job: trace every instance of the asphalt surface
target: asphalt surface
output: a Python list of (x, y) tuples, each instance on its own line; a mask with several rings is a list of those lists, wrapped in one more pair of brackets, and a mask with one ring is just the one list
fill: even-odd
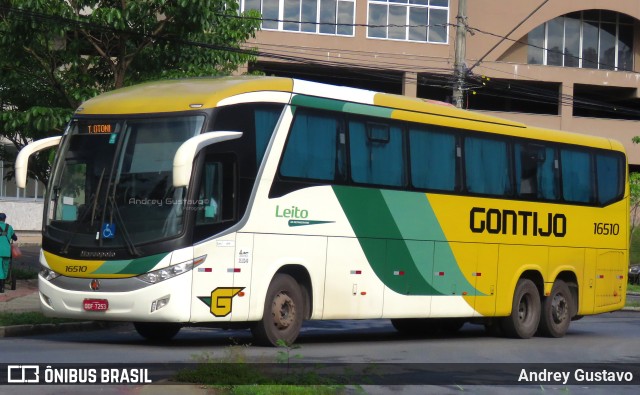
[[(0, 294), (0, 315), (4, 312), (40, 312), (40, 306), (37, 279), (19, 280), (16, 290), (6, 289), (5, 293)], [(110, 324), (94, 322), (75, 322), (73, 323), (37, 325), (21, 325), (0, 327), (0, 337), (15, 337), (58, 332), (68, 332), (101, 329)], [(181, 384), (176, 386), (170, 385), (150, 385), (136, 386), (133, 392), (122, 391), (131, 387), (115, 386), (101, 389), (101, 393), (112, 394), (132, 393), (141, 394), (171, 394), (180, 392), (185, 395), (208, 395), (212, 393), (208, 388), (198, 385)], [(52, 392), (43, 392), (43, 386), (14, 387), (8, 386), (0, 389), (0, 395), (7, 393), (36, 393), (40, 394), (81, 393), (85, 389), (91, 389), (90, 387), (58, 386), (52, 387)], [(28, 271), (38, 271), (39, 265), (40, 245), (20, 245), (24, 256), (14, 262), (15, 269)], [(420, 394), (425, 393), (425, 388), (412, 386), (395, 388), (375, 386), (365, 386), (365, 391), (360, 390), (355, 393), (385, 394), (394, 393)], [(473, 391), (469, 393), (495, 393), (493, 390), (485, 392), (481, 388), (477, 391)], [(438, 388), (435, 393), (440, 392), (443, 388)], [(502, 393), (511, 393), (511, 388), (507, 391)], [(354, 393), (353, 391), (347, 391), (347, 393)]]

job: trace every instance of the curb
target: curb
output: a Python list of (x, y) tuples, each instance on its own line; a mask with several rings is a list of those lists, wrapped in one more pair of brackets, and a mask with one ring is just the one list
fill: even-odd
[(114, 323), (106, 322), (90, 321), (88, 322), (77, 322), (53, 324), (26, 324), (0, 327), (0, 338), (7, 337), (13, 337), (34, 335), (45, 334), (95, 330), (106, 329), (114, 325)]

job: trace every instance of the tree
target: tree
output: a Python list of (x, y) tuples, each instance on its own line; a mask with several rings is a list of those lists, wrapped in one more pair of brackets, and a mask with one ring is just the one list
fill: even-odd
[[(241, 44), (254, 35), (261, 21), (252, 13), (250, 18), (243, 18), (236, 0), (0, 0), (0, 132), (20, 150), (29, 140), (61, 134), (73, 111), (84, 101), (102, 92), (145, 81), (181, 77), (226, 75), (254, 59), (254, 52), (241, 49)], [(30, 166), (30, 176), (47, 183), (49, 169), (48, 154), (37, 156)], [(0, 152), (0, 158), (12, 162), (10, 154)]]
[(637, 224), (638, 217), (640, 214), (640, 173), (634, 172), (629, 175), (630, 201), (630, 214), (631, 218), (630, 225), (630, 235), (632, 235)]

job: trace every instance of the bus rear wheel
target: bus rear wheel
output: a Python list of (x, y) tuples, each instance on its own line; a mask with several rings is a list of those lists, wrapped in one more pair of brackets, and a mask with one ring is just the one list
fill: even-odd
[(299, 335), (305, 313), (302, 292), (299, 285), (295, 279), (288, 274), (278, 273), (273, 279), (268, 289), (265, 301), (265, 305), (262, 320), (253, 325), (251, 330), (257, 344), (268, 346), (277, 346), (279, 341), (282, 341), (288, 345), (293, 344)]
[(536, 333), (540, 319), (541, 304), (538, 290), (534, 283), (528, 279), (520, 279), (517, 284), (513, 298), (511, 315), (501, 319), (501, 328), (504, 334), (508, 337), (520, 338), (525, 339), (530, 338)]
[(181, 329), (181, 324), (175, 323), (156, 323), (138, 322), (134, 322), (134, 327), (140, 336), (141, 336), (147, 340), (154, 342), (163, 342), (171, 340)]
[(558, 338), (563, 337), (566, 333), (570, 324), (571, 318), (572, 295), (567, 284), (563, 280), (558, 280), (554, 282), (550, 295), (544, 298), (542, 309), (542, 313), (539, 326), (539, 333), (544, 336)]

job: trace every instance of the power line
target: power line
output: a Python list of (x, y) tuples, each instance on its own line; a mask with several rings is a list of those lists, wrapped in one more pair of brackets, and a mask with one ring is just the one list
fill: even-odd
[(532, 16), (550, 0), (544, 0), (544, 2), (537, 7), (530, 13), (520, 22), (511, 30), (497, 43), (491, 48), (478, 60), (468, 69), (468, 72), (472, 72), (473, 69), (479, 64), (505, 40), (509, 36), (516, 30)]
[[(253, 48), (234, 47), (193, 41), (171, 37), (158, 37), (151, 34), (129, 30), (123, 31), (111, 27), (58, 16), (44, 14), (22, 9), (17, 9), (12, 7), (0, 6), (0, 10), (10, 10), (26, 18), (30, 17), (42, 21), (56, 23), (64, 23), (70, 26), (85, 27), (93, 31), (112, 33), (124, 32), (128, 34), (154, 39), (181, 45), (198, 47), (211, 50), (235, 52), (283, 61), (322, 67), (340, 67), (345, 70), (361, 74), (369, 77), (393, 82), (412, 81), (421, 86), (432, 86), (444, 88), (451, 88), (454, 82), (453, 77), (449, 75), (451, 69), (446, 67), (442, 68), (434, 67), (430, 68), (412, 69), (404, 64), (391, 62), (383, 62), (384, 67), (374, 66), (370, 63), (360, 63), (360, 57), (372, 53), (367, 51), (343, 50), (338, 51), (351, 53), (352, 58), (347, 58), (351, 63), (345, 66), (344, 61), (314, 59), (300, 56), (294, 51), (300, 47), (280, 45), (272, 45), (279, 53), (273, 51), (257, 50)], [(595, 105), (594, 103), (585, 101), (565, 94), (561, 99), (561, 103), (569, 103), (570, 99), (574, 105)], [(557, 92), (546, 91), (540, 91), (537, 97), (559, 100)], [(402, 71), (416, 73), (416, 77), (407, 78), (395, 73), (389, 74), (389, 67)], [(431, 72), (430, 81), (426, 81), (421, 75)], [(498, 35), (478, 29), (470, 28), (476, 31), (486, 34)], [(610, 109), (610, 104), (599, 104), (604, 109)], [(440, 61), (448, 63), (447, 59), (435, 58), (434, 62)], [(510, 41), (519, 42), (504, 36), (498, 36)], [(313, 71), (308, 71), (306, 75), (314, 75)], [(627, 109), (634, 114), (639, 113), (631, 109)], [(387, 54), (391, 56), (400, 56), (395, 54)], [(442, 73), (443, 77), (435, 78)], [(478, 83), (477, 87), (481, 87), (482, 83)], [(286, 51), (294, 50), (293, 54)], [(315, 75), (325, 75), (317, 72)], [(624, 109), (622, 106), (617, 109)], [(539, 81), (532, 78), (530, 80)]]

